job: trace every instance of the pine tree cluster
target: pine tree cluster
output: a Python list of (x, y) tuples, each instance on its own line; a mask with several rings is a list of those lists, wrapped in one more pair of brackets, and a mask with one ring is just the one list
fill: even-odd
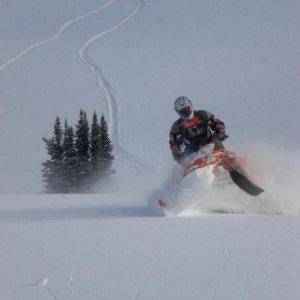
[(66, 119), (62, 130), (60, 118), (57, 116), (54, 123), (54, 129), (51, 137), (42, 139), (45, 144), (49, 157), (46, 161), (42, 163), (42, 171), (45, 188), (45, 192), (50, 193), (75, 193), (88, 192), (92, 186), (103, 179), (108, 177), (115, 171), (111, 169), (114, 159), (113, 150), (113, 146), (109, 136), (107, 123), (103, 115), (102, 115), (99, 123), (97, 113), (95, 111), (90, 128), (86, 113), (82, 108), (79, 114), (79, 118), (74, 130), (68, 123)]

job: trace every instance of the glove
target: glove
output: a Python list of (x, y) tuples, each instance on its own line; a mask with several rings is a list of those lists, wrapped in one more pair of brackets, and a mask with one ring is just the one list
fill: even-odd
[(227, 136), (224, 132), (218, 132), (220, 133), (215, 133), (215, 137), (219, 139), (221, 141), (223, 141), (228, 138), (228, 134)]
[(176, 145), (172, 145), (170, 148), (172, 152), (173, 156), (180, 156), (182, 153), (181, 149), (178, 145), (174, 144)]

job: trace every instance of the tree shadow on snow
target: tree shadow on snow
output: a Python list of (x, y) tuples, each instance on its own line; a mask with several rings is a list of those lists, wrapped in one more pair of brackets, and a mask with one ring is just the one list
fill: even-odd
[(0, 211), (0, 222), (27, 222), (40, 221), (61, 220), (84, 219), (95, 219), (118, 218), (135, 218), (156, 217), (160, 216), (147, 207), (103, 207), (95, 206), (93, 207), (59, 208), (38, 209), (22, 210)]

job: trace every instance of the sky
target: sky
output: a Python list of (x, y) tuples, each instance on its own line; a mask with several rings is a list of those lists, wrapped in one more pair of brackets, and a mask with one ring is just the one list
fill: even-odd
[[(88, 53), (102, 70), (113, 87), (119, 104), (120, 144), (126, 150), (153, 167), (159, 174), (173, 164), (168, 147), (168, 135), (171, 124), (177, 117), (173, 109), (173, 101), (177, 96), (186, 95), (192, 99), (194, 106), (211, 111), (226, 123), (229, 136), (228, 145), (238, 149), (250, 141), (280, 147), (299, 149), (300, 138), (297, 127), (300, 109), (300, 39), (299, 35), (300, 15), (300, 1), (293, 0), (283, 1), (262, 0), (258, 1), (154, 1), (148, 0), (142, 9), (131, 21), (119, 29), (104, 36), (88, 49)], [(91, 115), (94, 110), (108, 114), (104, 90), (97, 85), (94, 75), (80, 58), (78, 52), (87, 40), (98, 33), (113, 27), (135, 9), (137, 3), (132, 0), (117, 0), (104, 10), (82, 19), (66, 30), (61, 38), (45, 43), (0, 72), (0, 193), (33, 193), (42, 191), (41, 174), (41, 162), (47, 158), (40, 138), (49, 135), (54, 118), (58, 114), (74, 123), (81, 106)], [(107, 1), (36, 1), (0, 0), (0, 65), (4, 64), (29, 46), (53, 36), (64, 23), (99, 7)], [(132, 165), (116, 160), (116, 168), (125, 183), (138, 173)]]

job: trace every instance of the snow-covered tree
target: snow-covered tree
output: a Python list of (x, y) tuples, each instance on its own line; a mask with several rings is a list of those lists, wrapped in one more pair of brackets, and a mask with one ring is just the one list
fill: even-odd
[(47, 151), (50, 157), (48, 160), (42, 163), (43, 169), (42, 167), (43, 179), (44, 183), (46, 192), (51, 193), (59, 193), (64, 191), (64, 178), (63, 155), (63, 135), (62, 131), (61, 124), (59, 117), (57, 116), (54, 123), (54, 129), (51, 137), (47, 139), (46, 137), (42, 139), (46, 146)]
[(98, 180), (100, 176), (100, 155), (101, 137), (100, 126), (98, 122), (98, 117), (96, 113), (97, 112), (94, 112), (91, 127), (90, 148), (90, 163), (91, 179), (93, 182)]
[(100, 139), (99, 160), (99, 166), (102, 178), (103, 177), (110, 175), (113, 171), (111, 169), (113, 162), (114, 158), (113, 151), (113, 145), (110, 139), (109, 134), (107, 123), (103, 115), (101, 116), (100, 125)]
[(74, 132), (73, 127), (69, 126), (67, 120), (65, 120), (64, 131), (63, 148), (64, 160), (63, 158), (64, 166), (64, 190), (68, 193), (76, 191), (77, 187), (77, 155), (75, 145), (75, 136)]
[(90, 156), (90, 141), (89, 126), (86, 112), (81, 109), (80, 112), (78, 122), (76, 126), (76, 136), (75, 141), (77, 156), (77, 173), (78, 185), (79, 189), (84, 190), (84, 188), (87, 183), (90, 171), (90, 166), (89, 162)]
[(108, 127), (103, 114), (99, 123), (97, 115), (95, 111), (94, 113), (90, 130), (86, 112), (81, 109), (76, 127), (76, 132), (74, 133), (73, 127), (68, 125), (67, 119), (65, 120), (64, 131), (62, 131), (59, 117), (55, 118), (54, 129), (52, 135), (49, 139), (43, 138), (47, 150), (50, 157), (48, 160), (42, 163), (43, 178), (46, 192), (53, 193), (85, 192), (92, 188), (95, 183), (100, 182), (106, 184), (105, 178), (108, 178), (115, 171), (111, 169), (114, 158), (112, 142), (109, 137)]

